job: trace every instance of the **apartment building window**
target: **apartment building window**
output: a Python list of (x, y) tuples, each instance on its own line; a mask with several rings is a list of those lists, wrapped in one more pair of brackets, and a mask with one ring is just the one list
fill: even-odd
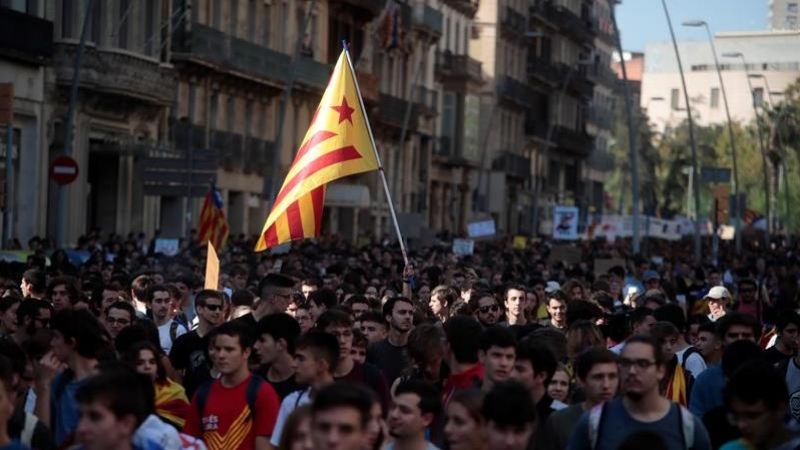
[(61, 4), (61, 34), (62, 38), (73, 38), (75, 29), (74, 24), (75, 9), (76, 5), (76, 0), (63, 0)]
[(456, 53), (458, 54), (462, 54), (466, 53), (463, 48), (462, 49), (458, 37), (460, 34), (461, 27), (460, 26), (460, 22), (456, 21), (455, 28), (455, 33), (454, 37), (456, 48)]
[(239, 10), (238, 0), (231, 0), (230, 3), (229, 31), (229, 34), (234, 37), (238, 37), (237, 29), (238, 23), (238, 8)]
[(256, 25), (257, 9), (256, 11), (257, 4), (257, 0), (249, 0), (248, 7), (248, 40), (251, 42), (255, 42), (256, 38)]
[(451, 41), (451, 35), (450, 37), (451, 28), (450, 17), (446, 17), (445, 22), (444, 30), (445, 42), (445, 50), (452, 50)]
[(102, 45), (101, 41), (102, 37), (101, 31), (103, 26), (102, 13), (103, 15), (103, 2), (93, 3), (93, 8), (90, 25), (90, 30), (89, 39), (93, 42), (98, 45)]
[(679, 109), (679, 96), (680, 94), (679, 89), (672, 89), (671, 92), (670, 101), (671, 107), (674, 111)]
[(711, 89), (710, 102), (710, 107), (714, 109), (718, 108), (719, 106), (719, 96), (720, 92), (719, 88), (713, 88)]
[(463, 45), (465, 49), (465, 54), (469, 53), (469, 43), (470, 37), (471, 23), (470, 25), (469, 23), (465, 25), (463, 35)]
[(796, 13), (800, 12), (800, 8), (798, 8), (798, 3), (796, 2), (788, 2), (786, 6), (786, 12), (789, 13), (798, 14)]
[(156, 5), (156, 0), (146, 0), (145, 7), (145, 42), (144, 53), (149, 56), (154, 56), (154, 50), (159, 42), (158, 36), (154, 35), (159, 31), (156, 25), (157, 10)]
[(212, 6), (212, 17), (211, 24), (213, 28), (220, 30), (221, 28), (221, 19), (222, 15), (221, 10), (221, 5), (223, 0), (211, 0)]
[(118, 37), (117, 46), (122, 49), (128, 49), (129, 45), (129, 29), (131, 8), (132, 8), (131, 2), (136, 0), (120, 0), (120, 5), (117, 26), (117, 33)]
[(753, 101), (755, 106), (758, 107), (762, 106), (762, 105), (764, 101), (764, 89), (759, 87), (754, 89), (753, 94)]
[(269, 47), (270, 39), (270, 34), (272, 26), (271, 21), (272, 17), (271, 16), (272, 6), (265, 3), (263, 7), (263, 46)]

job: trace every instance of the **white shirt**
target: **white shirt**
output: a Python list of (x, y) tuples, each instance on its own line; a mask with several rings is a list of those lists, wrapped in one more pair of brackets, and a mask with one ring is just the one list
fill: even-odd
[(684, 369), (689, 371), (695, 379), (707, 368), (707, 364), (701, 354), (698, 351), (689, 355), (685, 362), (683, 359), (684, 353), (692, 346), (689, 346), (684, 349), (676, 353), (679, 362), (683, 364)]
[(309, 395), (310, 389), (306, 388), (307, 389), (298, 390), (291, 393), (282, 401), (279, 411), (272, 434), (270, 438), (270, 442), (273, 447), (278, 448), (285, 423), (291, 413), (299, 406), (312, 403)]
[[(170, 353), (171, 348), (173, 344), (173, 340), (170, 334), (170, 329), (175, 319), (171, 319), (159, 327), (158, 326), (159, 337), (161, 346), (164, 351), (167, 355)], [(189, 331), (181, 324), (177, 324), (177, 328), (175, 331), (175, 339)]]

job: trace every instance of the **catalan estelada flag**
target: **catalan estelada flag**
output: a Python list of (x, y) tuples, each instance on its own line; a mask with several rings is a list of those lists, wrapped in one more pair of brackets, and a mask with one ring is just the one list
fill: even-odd
[(356, 81), (347, 51), (342, 51), (313, 119), (273, 205), (254, 250), (260, 251), (286, 242), (319, 236), (320, 231), (326, 184), (344, 177), (378, 169), (378, 162)]
[(223, 208), (221, 194), (212, 183), (206, 196), (201, 210), (200, 217), (199, 239), (200, 243), (205, 243), (210, 241), (216, 249), (220, 249), (224, 247), (229, 235), (229, 226)]

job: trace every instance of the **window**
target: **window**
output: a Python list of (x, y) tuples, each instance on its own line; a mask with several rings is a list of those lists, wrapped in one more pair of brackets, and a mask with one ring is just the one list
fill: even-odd
[[(221, 13), (221, 6), (222, 0), (212, 0), (212, 12), (211, 25), (218, 30), (221, 29), (221, 22), (220, 24), (222, 14)], [(196, 8), (191, 8), (194, 9)]]
[(117, 26), (118, 41), (117, 44), (119, 48), (128, 49), (128, 27), (131, 10), (131, 0), (120, 0), (120, 5)]
[(718, 108), (719, 106), (719, 96), (720, 92), (719, 88), (713, 88), (711, 89), (710, 102), (710, 107), (714, 109)]
[(764, 101), (764, 93), (763, 88), (758, 87), (753, 90), (753, 102), (755, 107), (757, 107), (762, 106), (762, 105)]
[(91, 18), (89, 39), (93, 42), (98, 45), (102, 45), (101, 39), (103, 38), (101, 33), (103, 20), (102, 19), (103, 9), (103, 5), (102, 1), (97, 3), (93, 3), (93, 8)]
[(230, 4), (229, 32), (232, 37), (238, 37), (237, 29), (238, 21), (238, 7), (239, 9), (238, 1), (231, 1)]
[(270, 31), (272, 27), (271, 24), (271, 12), (272, 8), (271, 5), (264, 4), (263, 31), (263, 46), (269, 47), (270, 41)]
[(786, 6), (786, 12), (789, 13), (798, 13), (800, 10), (798, 7), (798, 3), (796, 2), (788, 2)]
[(74, 23), (73, 21), (75, 13), (75, 0), (62, 0), (61, 19), (61, 34), (62, 38), (74, 38)]
[(257, 13), (256, 6), (257, 8), (256, 0), (250, 0), (248, 7), (248, 40), (251, 42), (255, 42), (256, 38), (256, 21)]
[(672, 89), (671, 92), (671, 107), (674, 111), (675, 110), (679, 109), (679, 93), (680, 95), (679, 89)]
[(157, 13), (156, 8), (156, 0), (146, 0), (145, 7), (145, 42), (144, 53), (149, 56), (155, 56), (155, 50), (158, 46), (160, 40), (156, 34), (159, 30), (160, 27), (156, 27), (156, 18)]

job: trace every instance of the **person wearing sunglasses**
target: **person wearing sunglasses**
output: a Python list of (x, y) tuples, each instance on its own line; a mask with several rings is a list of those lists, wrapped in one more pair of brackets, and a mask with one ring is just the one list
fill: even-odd
[(758, 286), (754, 279), (743, 279), (739, 281), (737, 300), (733, 309), (739, 312), (750, 315), (761, 321), (764, 307), (762, 303), (762, 297), (758, 291)]
[(38, 330), (49, 327), (50, 320), (53, 314), (53, 307), (49, 302), (37, 299), (25, 299), (20, 304), (16, 312), (16, 329), (11, 336), (16, 343), (21, 345), (37, 332)]
[(169, 357), (171, 363), (175, 371), (171, 377), (184, 385), (188, 397), (191, 398), (194, 392), (199, 385), (211, 379), (210, 364), (208, 353), (209, 344), (207, 340), (208, 334), (224, 322), (224, 298), (222, 293), (214, 290), (204, 289), (199, 292), (195, 299), (196, 310), (198, 319), (198, 325), (196, 329), (180, 336), (174, 341)]
[(496, 299), (493, 294), (487, 291), (482, 291), (475, 294), (476, 301), (475, 316), (484, 327), (489, 327), (497, 324), (500, 313), (500, 308)]

